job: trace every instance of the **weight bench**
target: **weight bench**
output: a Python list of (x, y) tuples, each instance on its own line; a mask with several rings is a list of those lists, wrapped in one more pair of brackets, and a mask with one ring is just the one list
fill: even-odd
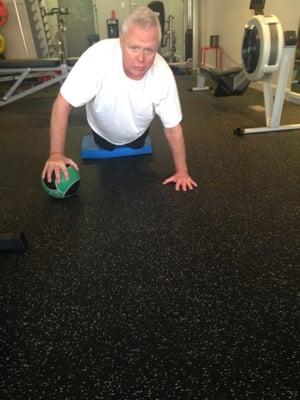
[(236, 95), (240, 95), (244, 94), (250, 83), (248, 79), (246, 78), (244, 70), (242, 67), (234, 67), (226, 70), (222, 70), (210, 68), (205, 66), (201, 66), (197, 68), (197, 86), (192, 88), (191, 91), (203, 91), (208, 90), (211, 88), (205, 85), (206, 79), (213, 83), (215, 87), (214, 95), (218, 97), (232, 96)]
[[(71, 58), (67, 60), (67, 63), (61, 63), (60, 59), (54, 58), (46, 58), (44, 59), (17, 59), (5, 60), (7, 59), (0, 60), (0, 83), (5, 82), (14, 81), (11, 86), (0, 99), (0, 107), (15, 101), (39, 91), (56, 83), (61, 83), (67, 76), (70, 70), (77, 60), (77, 58)], [(22, 83), (27, 79), (32, 79), (36, 79), (36, 84), (28, 89), (24, 89), (16, 93), (16, 90), (21, 87)]]

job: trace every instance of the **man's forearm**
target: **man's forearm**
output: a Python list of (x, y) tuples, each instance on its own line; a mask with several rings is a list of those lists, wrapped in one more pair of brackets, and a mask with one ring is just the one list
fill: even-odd
[(176, 172), (188, 172), (188, 167), (187, 167), (185, 147), (184, 139), (181, 125), (180, 124), (173, 128), (165, 128), (165, 133), (172, 153), (174, 161), (175, 167)]
[(61, 95), (58, 96), (53, 105), (51, 117), (50, 130), (50, 155), (61, 153), (62, 155), (64, 152), (66, 135), (68, 124), (68, 119), (71, 108), (70, 104), (65, 101)]

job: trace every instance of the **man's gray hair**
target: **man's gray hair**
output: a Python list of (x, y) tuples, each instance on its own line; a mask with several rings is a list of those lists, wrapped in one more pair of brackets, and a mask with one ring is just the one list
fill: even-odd
[(128, 31), (131, 24), (136, 24), (143, 28), (153, 27), (151, 26), (157, 27), (158, 31), (158, 43), (160, 43), (162, 34), (160, 22), (158, 18), (157, 14), (148, 7), (141, 6), (134, 9), (131, 13), (127, 15), (123, 23), (121, 32), (125, 35)]

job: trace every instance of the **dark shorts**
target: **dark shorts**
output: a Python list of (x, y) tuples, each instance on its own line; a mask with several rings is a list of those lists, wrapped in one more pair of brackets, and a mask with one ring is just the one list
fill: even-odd
[[(92, 130), (93, 134), (94, 140), (97, 145), (106, 150), (110, 150), (111, 151), (115, 148), (120, 146), (111, 143), (105, 139), (103, 138), (93, 131)], [(125, 145), (132, 148), (140, 148), (144, 146), (145, 145), (145, 141), (147, 137), (149, 134), (150, 129), (148, 128), (144, 133), (144, 134), (132, 142), (129, 143)]]

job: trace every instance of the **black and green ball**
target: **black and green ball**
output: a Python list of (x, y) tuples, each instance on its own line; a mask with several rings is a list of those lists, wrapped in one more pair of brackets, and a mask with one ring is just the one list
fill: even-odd
[(68, 164), (67, 169), (69, 174), (69, 178), (67, 181), (62, 171), (60, 174), (60, 180), (59, 184), (55, 179), (55, 176), (53, 171), (51, 182), (48, 182), (46, 176), (42, 181), (42, 186), (46, 193), (51, 196), (57, 198), (68, 198), (76, 193), (80, 185), (80, 176), (79, 172), (69, 165)]

